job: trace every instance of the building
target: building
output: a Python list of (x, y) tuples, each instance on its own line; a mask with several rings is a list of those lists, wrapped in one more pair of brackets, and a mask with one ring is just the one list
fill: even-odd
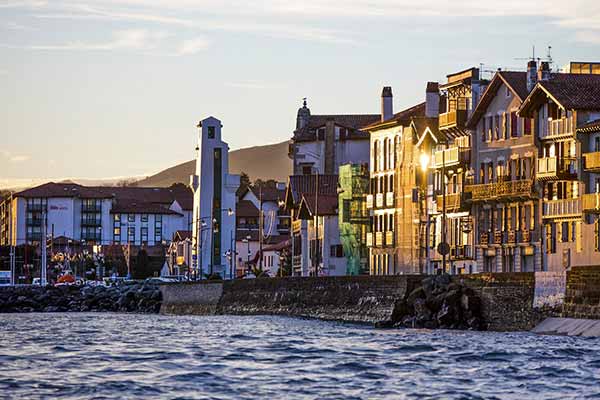
[(166, 260), (169, 271), (168, 275), (174, 275), (178, 276), (183, 275), (189, 275), (191, 271), (190, 268), (192, 264), (192, 233), (189, 229), (188, 231), (180, 230), (181, 231), (176, 231), (167, 251), (167, 260)]
[(600, 260), (598, 248), (598, 195), (600, 184), (600, 165), (598, 156), (600, 149), (600, 138), (597, 127), (600, 116), (600, 75), (581, 73), (573, 74), (551, 73), (548, 63), (542, 62), (536, 77), (538, 82), (519, 108), (518, 115), (525, 118), (533, 118), (533, 133), (538, 141), (535, 183), (540, 188), (541, 204), (541, 231), (544, 250), (543, 269), (559, 271), (580, 265), (597, 265)]
[(213, 117), (208, 117), (198, 123), (199, 132), (196, 163), (196, 172), (191, 178), (191, 184), (194, 194), (192, 230), (194, 249), (194, 258), (192, 267), (201, 277), (207, 274), (218, 274), (224, 278), (232, 278), (234, 271), (234, 261), (236, 228), (235, 224), (236, 192), (240, 183), (240, 176), (229, 174), (229, 145), (222, 140), (221, 132), (222, 126), (221, 121)]
[(370, 224), (369, 213), (366, 206), (366, 197), (369, 192), (369, 164), (347, 164), (339, 167), (339, 202), (338, 206), (339, 212), (339, 222), (340, 240), (346, 260), (346, 275), (360, 275), (369, 273), (369, 249), (366, 242)]
[(338, 175), (340, 165), (351, 163), (369, 163), (369, 134), (360, 128), (381, 119), (379, 114), (329, 115), (312, 115), (304, 99), (303, 107), (298, 110), (295, 130), (290, 145), (289, 155), (293, 162), (293, 175), (321, 174), (328, 175)]
[(404, 273), (420, 273), (419, 246), (419, 207), (413, 198), (413, 190), (417, 185), (419, 166), (419, 154), (416, 149), (417, 137), (411, 126), (412, 118), (425, 116), (426, 106), (424, 102), (393, 115), (391, 87), (384, 87), (382, 94), (382, 114), (379, 121), (365, 127), (370, 134), (370, 192), (366, 201), (371, 217), (371, 227), (367, 237), (367, 245), (370, 249), (370, 272), (374, 275), (392, 275)]
[(329, 276), (346, 274), (346, 266), (340, 239), (338, 216), (338, 175), (296, 175), (290, 176), (285, 199), (285, 208), (292, 218), (292, 275), (297, 276)]
[(160, 245), (170, 242), (176, 230), (185, 230), (192, 221), (192, 193), (188, 187), (180, 184), (167, 188), (115, 187), (89, 187), (71, 183), (55, 183), (51, 182), (16, 193), (4, 201), (0, 225), (5, 226), (12, 226), (12, 232), (4, 235), (2, 245), (36, 244), (41, 241), (44, 227), (49, 238), (63, 237), (67, 240), (94, 245), (130, 244), (137, 246), (151, 246)]
[(474, 223), (475, 258), (477, 262), (477, 270), (483, 272), (529, 272), (542, 270), (540, 216), (539, 197), (534, 185), (537, 150), (531, 119), (517, 116), (519, 108), (535, 84), (536, 62), (530, 60), (527, 72), (497, 71), (474, 110), (467, 124), (472, 133), (471, 138), (473, 149), (471, 154), (472, 182), (465, 187), (471, 203), (471, 213)]

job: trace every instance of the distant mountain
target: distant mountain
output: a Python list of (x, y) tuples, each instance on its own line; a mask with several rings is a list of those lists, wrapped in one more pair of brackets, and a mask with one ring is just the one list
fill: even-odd
[[(288, 147), (289, 141), (279, 143), (253, 147), (230, 151), (229, 156), (229, 163), (230, 173), (239, 174), (244, 171), (250, 178), (253, 181), (259, 178), (265, 180), (270, 179), (285, 182), (292, 173), (292, 162), (288, 156)], [(167, 169), (141, 180), (137, 182), (137, 186), (156, 187), (166, 187), (178, 182), (189, 184), (189, 176), (195, 172), (195, 159)]]

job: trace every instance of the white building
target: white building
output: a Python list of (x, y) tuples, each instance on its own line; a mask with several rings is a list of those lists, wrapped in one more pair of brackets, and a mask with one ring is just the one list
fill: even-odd
[(4, 202), (5, 213), (0, 216), (0, 223), (8, 233), (2, 239), (3, 246), (11, 243), (15, 245), (38, 243), (42, 240), (42, 232), (45, 225), (48, 238), (63, 237), (79, 243), (102, 245), (124, 244), (152, 246), (170, 242), (176, 230), (186, 230), (191, 221), (192, 192), (185, 185), (175, 185), (169, 188), (109, 187), (90, 187), (69, 183), (56, 183), (50, 182), (15, 194)]
[(191, 177), (194, 199), (192, 231), (196, 258), (193, 262), (193, 268), (197, 268), (200, 274), (219, 274), (224, 278), (230, 278), (233, 274), (235, 257), (231, 257), (235, 251), (235, 222), (236, 192), (240, 182), (240, 176), (229, 174), (228, 154), (229, 150), (228, 144), (221, 140), (221, 121), (213, 117), (208, 117), (197, 124), (200, 131), (198, 141), (196, 165), (196, 173)]

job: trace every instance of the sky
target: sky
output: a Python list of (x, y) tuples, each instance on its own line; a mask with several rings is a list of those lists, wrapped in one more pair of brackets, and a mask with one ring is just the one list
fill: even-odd
[(424, 100), (426, 81), (443, 81), (447, 74), (480, 65), (489, 74), (498, 68), (523, 71), (535, 45), (537, 56), (545, 57), (549, 45), (556, 70), (573, 61), (600, 61), (600, 0), (549, 0), (524, 2), (520, 0), (410, 0), (295, 0), (226, 1), (212, 0), (46, 0), (0, 0), (0, 187), (29, 179), (92, 178), (146, 176), (194, 157), (197, 121), (212, 115), (223, 121), (223, 137), (233, 149), (282, 141), (291, 138), (298, 107), (305, 96), (313, 114), (356, 113), (379, 113), (381, 87), (392, 85), (396, 112)]

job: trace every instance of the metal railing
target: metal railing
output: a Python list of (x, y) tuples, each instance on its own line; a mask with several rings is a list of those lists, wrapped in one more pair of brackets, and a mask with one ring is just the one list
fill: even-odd
[(461, 127), (465, 124), (467, 117), (467, 110), (453, 110), (445, 113), (439, 114), (439, 129), (442, 129), (456, 127)]
[(500, 198), (505, 198), (509, 199), (517, 197), (528, 197), (532, 195), (532, 187), (533, 181), (529, 179), (523, 180), (515, 180), (492, 183), (468, 185), (465, 190), (471, 193), (471, 201), (483, 201), (492, 200)]

